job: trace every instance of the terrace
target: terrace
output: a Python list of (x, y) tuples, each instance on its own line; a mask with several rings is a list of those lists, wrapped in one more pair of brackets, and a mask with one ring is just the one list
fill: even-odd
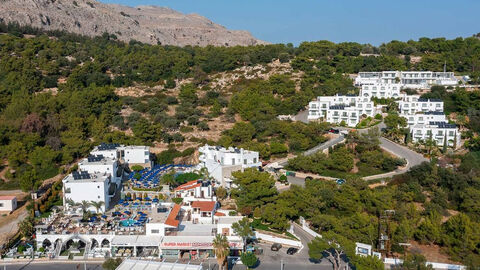
[(157, 165), (150, 169), (144, 169), (140, 171), (136, 172), (131, 172), (128, 177), (129, 183), (129, 187), (133, 190), (158, 190), (160, 187), (160, 178), (164, 175), (174, 170), (178, 172), (185, 172), (194, 167), (191, 165), (177, 165), (171, 164), (169, 165)]

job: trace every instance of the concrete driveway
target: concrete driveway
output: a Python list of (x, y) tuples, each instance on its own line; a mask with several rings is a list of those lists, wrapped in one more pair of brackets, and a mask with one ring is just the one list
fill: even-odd
[(297, 269), (301, 270), (311, 269), (332, 270), (332, 265), (329, 261), (324, 259), (319, 263), (314, 263), (310, 261), (308, 253), (308, 244), (313, 238), (310, 234), (306, 233), (298, 224), (294, 224), (294, 233), (301, 241), (304, 247), (295, 254), (293, 255), (286, 254), (287, 248), (283, 247), (278, 251), (271, 251), (271, 244), (262, 243), (258, 244), (263, 248), (264, 252), (263, 254), (258, 256), (261, 265), (254, 269), (264, 270), (276, 270), (281, 269), (280, 266), (283, 263), (285, 270), (292, 270)]

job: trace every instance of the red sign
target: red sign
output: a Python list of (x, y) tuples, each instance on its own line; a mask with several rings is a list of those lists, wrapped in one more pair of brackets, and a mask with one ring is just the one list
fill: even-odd
[[(213, 248), (213, 246), (211, 242), (165, 242), (160, 245), (161, 248)], [(239, 248), (243, 245), (240, 243), (230, 242), (229, 245), (232, 248)]]

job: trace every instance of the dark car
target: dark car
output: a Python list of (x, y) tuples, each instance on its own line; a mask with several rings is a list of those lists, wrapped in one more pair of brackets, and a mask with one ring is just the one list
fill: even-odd
[(287, 253), (288, 255), (292, 255), (298, 252), (298, 249), (296, 248), (290, 247), (292, 248), (288, 248)]
[(330, 133), (338, 134), (339, 132), (339, 130), (337, 129), (332, 128), (330, 129), (329, 130)]
[(274, 251), (279, 251), (282, 247), (282, 245), (278, 243), (274, 243), (271, 247), (271, 250)]

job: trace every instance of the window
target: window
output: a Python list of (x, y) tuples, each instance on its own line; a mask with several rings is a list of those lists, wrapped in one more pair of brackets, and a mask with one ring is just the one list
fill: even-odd
[(454, 136), (454, 131), (449, 131), (449, 136)]
[(257, 158), (253, 158), (253, 163), (257, 163)]
[(235, 165), (235, 160), (236, 159), (232, 158), (232, 165)]
[(99, 200), (100, 198), (100, 196), (96, 196), (98, 197)]
[(310, 107), (315, 108), (316, 108), (316, 104), (311, 104), (312, 106)]
[(159, 234), (159, 230), (157, 229), (152, 229), (151, 232), (153, 234)]
[(224, 164), (224, 157), (222, 157), (221, 160), (221, 164)]
[(98, 189), (100, 189), (100, 186), (97, 186)]
[(247, 159), (244, 159), (244, 165), (248, 164), (247, 163)]
[(4, 204), (2, 203), (0, 203), (0, 207), (4, 207)]

